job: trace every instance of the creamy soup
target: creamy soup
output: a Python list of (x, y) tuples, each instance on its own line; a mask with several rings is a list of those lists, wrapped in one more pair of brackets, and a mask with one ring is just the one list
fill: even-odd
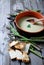
[[(37, 32), (43, 29), (43, 26), (39, 25), (34, 25), (30, 22), (27, 22), (28, 19), (32, 18), (37, 20), (37, 18), (33, 17), (23, 17), (23, 18), (19, 20), (19, 26), (20, 26), (22, 30), (24, 30), (28, 32)], [(41, 21), (38, 22), (43, 23)]]

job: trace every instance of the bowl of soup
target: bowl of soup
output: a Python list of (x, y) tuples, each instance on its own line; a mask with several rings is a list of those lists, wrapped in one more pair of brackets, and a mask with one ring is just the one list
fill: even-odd
[[(27, 37), (34, 36), (38, 36), (43, 35), (44, 31), (44, 25), (41, 25), (37, 24), (39, 23), (43, 24), (44, 20), (40, 21), (39, 19), (40, 19), (44, 18), (44, 16), (41, 14), (37, 12), (29, 10), (30, 11), (25, 11), (17, 15), (14, 21), (14, 22), (16, 25), (16, 27), (18, 31), (21, 35), (23, 35)], [(36, 20), (38, 22), (35, 24)], [(35, 21), (35, 22), (33, 21), (34, 19)]]

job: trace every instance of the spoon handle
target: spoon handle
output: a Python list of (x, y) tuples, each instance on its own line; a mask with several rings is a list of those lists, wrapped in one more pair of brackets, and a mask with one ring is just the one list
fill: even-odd
[(38, 19), (41, 20), (39, 21), (44, 20), (44, 18)]
[(42, 19), (38, 19), (35, 23), (35, 24), (44, 25), (44, 21), (41, 23), (37, 23), (40, 21), (44, 20), (44, 18), (40, 18)]

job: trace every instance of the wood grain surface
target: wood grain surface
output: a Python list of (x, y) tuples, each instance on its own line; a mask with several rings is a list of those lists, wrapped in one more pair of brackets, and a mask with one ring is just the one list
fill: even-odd
[[(26, 64), (22, 62), (21, 63), (18, 61), (11, 61), (9, 57), (8, 50), (7, 52), (7, 47), (9, 40), (9, 39), (8, 35), (7, 35), (9, 31), (6, 29), (6, 26), (9, 26), (9, 20), (7, 20), (7, 17), (9, 13), (14, 13), (13, 9), (13, 5), (14, 5), (16, 1), (14, 0), (0, 0), (0, 52), (1, 50), (0, 55), (0, 65), (44, 65), (44, 60), (43, 60), (35, 55), (31, 53), (30, 52), (31, 63), (27, 64)], [(19, 0), (18, 2), (21, 2), (25, 10), (25, 7), (29, 9), (34, 9), (35, 10), (40, 9), (42, 14), (44, 14), (44, 0), (24, 0), (24, 3), (23, 0)], [(41, 43), (38, 44), (42, 47), (42, 54), (44, 57), (44, 42), (43, 44)]]

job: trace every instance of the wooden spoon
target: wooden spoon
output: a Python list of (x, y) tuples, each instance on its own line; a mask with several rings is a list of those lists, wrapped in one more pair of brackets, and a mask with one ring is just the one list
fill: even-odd
[(43, 27), (44, 23), (44, 22), (40, 23), (39, 21), (40, 21), (44, 20), (44, 18), (38, 19), (37, 20), (32, 18), (27, 20), (28, 21), (35, 25), (42, 25)]

